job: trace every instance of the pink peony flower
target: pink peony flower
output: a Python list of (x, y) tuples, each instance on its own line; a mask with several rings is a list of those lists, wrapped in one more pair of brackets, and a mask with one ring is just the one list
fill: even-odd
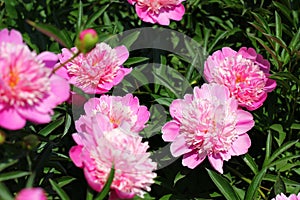
[(284, 194), (282, 193), (280, 194), (279, 194), (274, 198), (271, 200), (300, 200), (300, 193), (297, 194), (299, 195), (293, 194), (292, 194), (288, 197)]
[(230, 90), (231, 95), (235, 97), (238, 101), (240, 106), (245, 108), (251, 111), (256, 109), (260, 107), (263, 103), (267, 97), (267, 93), (272, 91), (276, 87), (276, 83), (274, 80), (267, 78), (269, 77), (270, 63), (266, 60), (259, 54), (258, 55), (254, 49), (250, 48), (243, 47), (237, 52), (228, 47), (226, 47), (221, 50), (215, 52), (206, 60), (204, 68), (204, 76), (208, 83), (212, 83), (212, 82), (224, 85)]
[(145, 128), (145, 123), (149, 120), (150, 114), (146, 106), (139, 106), (139, 99), (131, 94), (127, 94), (127, 95), (123, 97), (117, 96), (113, 96), (103, 95), (99, 98), (91, 98), (84, 106), (85, 111), (87, 116), (93, 115), (96, 113), (101, 113), (108, 117), (111, 123), (113, 128), (118, 128), (116, 127), (122, 126), (123, 128), (127, 127), (130, 131), (138, 133)]
[(47, 200), (46, 194), (45, 193), (43, 189), (41, 188), (24, 188), (26, 189), (22, 189), (17, 195), (15, 199), (16, 200)]
[[(128, 59), (129, 53), (125, 46), (120, 46), (113, 49), (108, 45), (104, 43), (98, 43), (94, 49), (89, 52), (85, 54), (81, 54), (73, 60), (69, 62), (63, 67), (57, 70), (57, 74), (66, 79), (72, 84), (81, 89), (85, 92), (91, 94), (100, 94), (108, 92), (111, 88), (121, 82), (125, 75), (129, 74), (132, 69), (124, 68), (121, 65)], [(58, 55), (61, 63), (63, 63), (72, 57), (74, 53), (78, 51), (76, 47), (71, 48), (72, 52), (67, 48), (62, 49), (62, 53)]]
[(72, 160), (77, 167), (83, 168), (86, 179), (91, 188), (98, 192), (102, 190), (104, 185), (106, 182), (112, 166), (114, 165), (115, 171), (115, 175), (111, 187), (110, 200), (120, 199), (128, 199), (132, 198), (136, 195), (143, 197), (145, 191), (150, 191), (150, 186), (154, 181), (156, 174), (152, 171), (156, 170), (156, 164), (149, 158), (150, 154), (146, 152), (149, 147), (147, 143), (142, 143), (142, 138), (126, 129), (120, 127), (116, 128), (112, 128), (110, 119), (106, 116), (99, 112), (94, 115), (81, 117), (76, 123), (76, 128), (79, 133), (73, 134), (73, 138), (77, 144), (70, 149), (70, 156)]
[(250, 138), (246, 132), (254, 126), (253, 116), (248, 112), (238, 108), (238, 103), (235, 98), (231, 97), (229, 91), (225, 86), (212, 83), (213, 84), (204, 84), (201, 88), (195, 87), (193, 95), (189, 94), (185, 95), (184, 99), (180, 99), (174, 100), (170, 106), (170, 113), (173, 119), (165, 124), (162, 129), (163, 137), (163, 141), (172, 142), (171, 147), (171, 152), (174, 157), (183, 156), (182, 164), (192, 169), (197, 166), (207, 157), (212, 166), (219, 172), (223, 174), (223, 160), (228, 161), (232, 156), (245, 154), (248, 150), (251, 144)]
[(178, 21), (181, 20), (185, 12), (185, 8), (184, 7), (181, 3), (186, 0), (129, 0), (127, 1), (131, 4), (136, 6), (135, 7), (138, 17), (139, 16), (142, 21), (152, 23), (158, 23), (162, 25), (169, 25), (170, 21), (170, 19)]
[(55, 107), (68, 99), (70, 90), (68, 82), (56, 75), (51, 74), (51, 68), (56, 64), (58, 59), (55, 54), (48, 52), (44, 52), (38, 55), (30, 50), (27, 45), (23, 43), (22, 35), (18, 31), (5, 29), (0, 31), (0, 120), (0, 126), (7, 129), (14, 130), (23, 128), (28, 120), (35, 123), (47, 123), (51, 121), (51, 115)]

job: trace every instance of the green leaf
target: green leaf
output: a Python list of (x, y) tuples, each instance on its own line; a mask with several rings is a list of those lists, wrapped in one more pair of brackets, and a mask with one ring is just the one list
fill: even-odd
[(298, 142), (298, 140), (294, 141), (290, 141), (284, 144), (277, 149), (276, 150), (268, 160), (264, 163), (263, 167), (270, 165), (277, 157), (286, 151)]
[(72, 41), (70, 41), (67, 39), (69, 38), (64, 35), (63, 31), (62, 31), (56, 27), (52, 25), (46, 24), (38, 23), (28, 20), (26, 20), (26, 22), (41, 32), (48, 36), (52, 38), (63, 46), (69, 48), (73, 47), (72, 46)]
[(56, 129), (63, 124), (63, 123), (65, 119), (63, 116), (62, 118), (60, 118), (50, 123), (45, 127), (41, 130), (40, 130), (38, 134), (42, 135), (42, 136), (46, 137)]
[(57, 182), (59, 187), (63, 187), (68, 184), (75, 180), (76, 180), (76, 178), (68, 176), (63, 176), (61, 177), (57, 179), (56, 178), (56, 182)]
[[(275, 11), (275, 22), (276, 30), (275, 28), (276, 38), (282, 38), (282, 25), (281, 18), (277, 11)], [(275, 51), (278, 51), (279, 50), (279, 46), (277, 42), (275, 45)]]
[(181, 179), (185, 177), (185, 175), (183, 174), (180, 173), (182, 172), (178, 172), (174, 180), (174, 185)]
[(223, 177), (217, 173), (211, 170), (207, 169), (205, 170), (207, 170), (210, 177), (215, 184), (224, 196), (226, 199), (235, 200), (239, 200), (239, 196), (238, 196), (233, 188), (228, 181), (228, 180)]
[(255, 175), (256, 174), (258, 173), (258, 167), (254, 160), (249, 154), (245, 154), (243, 157), (244, 162), (245, 162)]
[(10, 159), (12, 158), (8, 159), (5, 161), (1, 161), (0, 164), (0, 172), (6, 168), (11, 166), (17, 163), (18, 161), (18, 159)]
[(69, 196), (68, 196), (64, 190), (55, 182), (51, 179), (49, 179), (49, 181), (51, 184), (54, 191), (56, 191), (56, 192), (59, 196), (61, 200), (70, 200)]
[(130, 57), (132, 58), (128, 58), (126, 62), (123, 64), (126, 66), (128, 66), (140, 63), (146, 61), (147, 61), (150, 59), (146, 57)]
[(72, 117), (67, 113), (66, 112), (65, 119), (65, 124), (63, 133), (61, 137), (63, 137), (68, 133), (70, 126), (71, 128), (72, 121)]
[(168, 194), (166, 195), (165, 195), (158, 200), (169, 200), (171, 198), (172, 194)]
[(250, 186), (248, 188), (246, 193), (245, 198), (244, 200), (251, 200), (256, 199), (255, 196), (258, 190), (262, 180), (267, 170), (267, 168), (263, 168), (258, 174), (256, 174), (251, 182)]
[(275, 196), (276, 195), (282, 193), (286, 193), (286, 188), (284, 182), (279, 174), (276, 179), (276, 181), (274, 185)]
[(9, 172), (0, 174), (0, 182), (3, 181), (5, 181), (18, 178), (23, 177), (31, 174), (29, 173), (31, 172), (21, 171), (12, 171), (14, 172)]
[(115, 172), (114, 166), (112, 166), (109, 176), (102, 190), (97, 196), (95, 199), (96, 200), (102, 200), (106, 197), (110, 190), (110, 187), (113, 181)]
[(131, 33), (123, 38), (120, 42), (120, 43), (124, 45), (129, 49), (130, 49), (130, 48), (135, 41), (136, 41), (140, 34), (140, 31), (133, 31), (135, 32)]
[(272, 136), (271, 132), (269, 132), (267, 137), (266, 144), (266, 150), (264, 162), (263, 166), (265, 166), (266, 163), (268, 163), (269, 158), (271, 154), (272, 146)]
[(0, 195), (0, 199), (3, 200), (12, 200), (14, 199), (7, 188), (4, 184), (0, 182), (0, 192), (1, 190)]
[(92, 16), (88, 19), (86, 24), (84, 26), (85, 28), (84, 29), (92, 27), (91, 26), (93, 22), (94, 24), (94, 21), (98, 19), (106, 10), (110, 5), (109, 3), (108, 5), (106, 5), (102, 7), (96, 12), (94, 12)]

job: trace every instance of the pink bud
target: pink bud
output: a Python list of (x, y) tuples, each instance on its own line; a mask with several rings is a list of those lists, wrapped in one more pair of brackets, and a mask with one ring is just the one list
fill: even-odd
[(47, 200), (46, 194), (45, 193), (43, 189), (41, 188), (24, 188), (26, 189), (22, 189), (17, 195), (15, 200)]
[(77, 47), (79, 51), (83, 53), (87, 53), (93, 49), (97, 43), (98, 41), (98, 36), (97, 32), (93, 29), (86, 29), (81, 32), (75, 42), (75, 46)]

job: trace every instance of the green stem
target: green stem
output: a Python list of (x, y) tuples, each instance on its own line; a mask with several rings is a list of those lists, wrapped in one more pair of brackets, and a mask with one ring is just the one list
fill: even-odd
[(66, 61), (62, 63), (58, 66), (52, 70), (52, 74), (53, 74), (59, 69), (65, 65), (69, 62), (76, 58), (81, 52), (79, 51), (74, 54), (73, 55), (73, 56)]
[[(249, 184), (251, 184), (252, 180), (247, 178), (241, 174), (241, 173), (234, 169), (228, 166), (227, 167), (229, 170), (230, 171), (239, 177), (244, 181), (248, 183)], [(258, 187), (258, 192), (259, 192), (263, 199), (267, 199), (267, 198), (260, 188), (261, 188), (268, 191), (270, 190), (264, 187), (260, 186), (260, 187), (259, 189)]]

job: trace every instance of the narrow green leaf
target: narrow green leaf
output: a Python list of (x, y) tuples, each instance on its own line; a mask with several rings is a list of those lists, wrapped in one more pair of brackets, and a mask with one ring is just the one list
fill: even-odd
[(78, 18), (77, 23), (77, 33), (81, 32), (82, 28), (81, 25), (82, 23), (83, 9), (82, 1), (80, 0), (79, 2), (78, 11), (78, 15), (77, 20)]
[(41, 130), (40, 130), (38, 134), (42, 135), (42, 136), (46, 137), (51, 133), (57, 128), (62, 125), (65, 119), (63, 116), (62, 118), (60, 118), (52, 122), (45, 127)]
[(142, 62), (147, 61), (150, 59), (146, 57), (130, 57), (132, 58), (128, 58), (126, 62), (123, 64), (126, 66), (131, 66), (129, 65), (137, 64)]
[(270, 40), (274, 41), (275, 47), (276, 52), (277, 50), (278, 52), (278, 49), (276, 50), (276, 45), (279, 45), (278, 48), (279, 48), (280, 45), (282, 48), (284, 48), (290, 55), (290, 51), (284, 41), (277, 37), (270, 34), (263, 33), (263, 35), (270, 39)]
[(56, 178), (56, 182), (57, 182), (59, 187), (63, 187), (68, 184), (75, 180), (76, 180), (76, 178), (69, 176), (64, 176), (62, 177), (61, 177), (57, 179)]
[(55, 26), (46, 24), (38, 23), (28, 20), (26, 20), (26, 22), (44, 34), (52, 38), (63, 46), (66, 47), (70, 48), (72, 46), (68, 45), (67, 39), (60, 29), (56, 28)]
[(69, 129), (70, 128), (72, 123), (72, 119), (70, 115), (67, 113), (66, 112), (65, 119), (65, 124), (63, 133), (61, 137), (63, 137), (68, 133)]
[(5, 181), (18, 178), (26, 176), (30, 174), (30, 172), (22, 171), (12, 171), (14, 172), (9, 172), (0, 174), (0, 182), (3, 181)]
[[(293, 180), (287, 179), (289, 178), (282, 177), (282, 179), (286, 185), (292, 186), (294, 187), (298, 187), (300, 184), (300, 182), (298, 182)], [(266, 174), (264, 178), (262, 179), (265, 181), (276, 182), (277, 176), (275, 175), (270, 174)]]
[(297, 47), (298, 44), (299, 46), (300, 36), (300, 30), (299, 28), (296, 34), (295, 34), (291, 41), (289, 45), (289, 47), (292, 51), (296, 51), (299, 50), (295, 47)]
[[(275, 26), (276, 26), (275, 30), (276, 38), (282, 38), (282, 25), (281, 18), (277, 11), (275, 11)], [(278, 51), (279, 49), (279, 45), (277, 42), (275, 45), (275, 50)]]
[(30, 188), (34, 186), (33, 185), (35, 177), (35, 173), (32, 173), (29, 177), (26, 183), (26, 188)]
[(256, 199), (255, 196), (258, 190), (262, 180), (267, 170), (267, 168), (263, 168), (258, 174), (256, 174), (251, 182), (250, 186), (249, 186), (245, 196), (245, 199), (243, 200), (251, 200)]
[(0, 182), (0, 199), (3, 200), (11, 200), (15, 199), (13, 197), (7, 188), (4, 184)]
[(274, 166), (283, 162), (291, 161), (291, 160), (300, 158), (300, 155), (294, 155), (292, 156), (288, 156), (278, 159), (266, 166), (266, 167), (270, 168), (270, 167)]
[(4, 161), (1, 161), (0, 166), (0, 172), (8, 167), (9, 167), (17, 163), (18, 161), (18, 159), (11, 159), (11, 158)]
[(269, 131), (266, 142), (266, 149), (265, 158), (263, 164), (264, 167), (268, 162), (270, 155), (271, 157), (272, 143), (272, 135), (270, 131)]
[(286, 193), (286, 189), (285, 184), (283, 180), (279, 174), (276, 179), (276, 181), (274, 185), (275, 196), (276, 195), (282, 193)]
[(70, 200), (69, 196), (68, 196), (64, 190), (55, 182), (53, 180), (49, 179), (49, 181), (51, 184), (54, 191), (56, 191), (56, 192), (59, 196), (61, 200)]
[(134, 32), (126, 36), (122, 39), (120, 43), (124, 45), (129, 49), (130, 49), (130, 48), (135, 41), (136, 41), (140, 34), (140, 31), (134, 31)]
[(178, 172), (174, 180), (174, 184), (173, 182), (174, 185), (181, 179), (185, 177), (185, 175), (183, 174), (180, 173), (182, 172)]
[(278, 2), (274, 1), (271, 2), (274, 4), (278, 9), (279, 7), (279, 9), (285, 16), (289, 21), (293, 23), (293, 19), (291, 17), (291, 10), (284, 5)]
[(295, 141), (290, 141), (284, 144), (275, 151), (274, 152), (270, 158), (265, 162), (263, 166), (265, 166), (269, 165), (280, 155), (296, 144), (299, 141), (297, 140)]
[(94, 12), (92, 16), (88, 19), (86, 24), (83, 26), (86, 28), (92, 27), (91, 26), (94, 22), (96, 20), (103, 14), (110, 5), (111, 4), (109, 4), (104, 6), (96, 12)]
[(87, 190), (86, 196), (86, 200), (93, 200), (93, 190), (92, 189), (88, 187)]
[(215, 184), (224, 196), (226, 199), (235, 200), (239, 200), (239, 196), (238, 196), (233, 188), (228, 181), (223, 177), (217, 173), (211, 170), (207, 169), (206, 169), (210, 177)]
[(258, 167), (254, 160), (249, 154), (245, 154), (243, 157), (244, 162), (245, 162), (255, 175), (256, 174), (258, 173)]
[(109, 176), (102, 190), (97, 196), (95, 199), (96, 200), (102, 200), (106, 197), (110, 190), (110, 187), (113, 181), (115, 172), (114, 166), (112, 166)]

